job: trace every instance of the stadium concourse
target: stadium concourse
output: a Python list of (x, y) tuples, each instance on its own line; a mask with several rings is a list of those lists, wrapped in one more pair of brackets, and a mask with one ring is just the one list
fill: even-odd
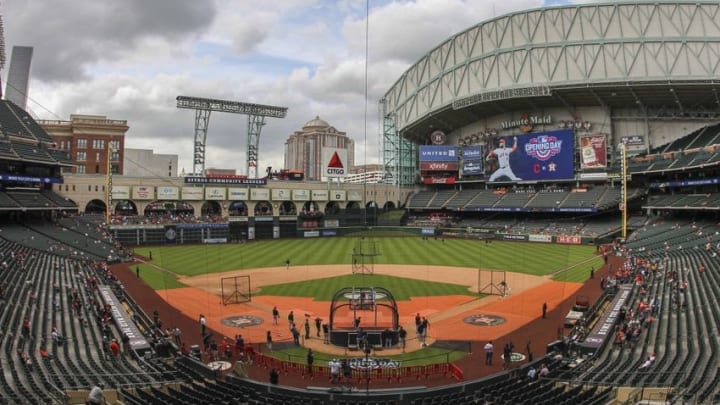
[[(608, 276), (604, 265), (584, 284), (566, 287), (554, 282), (547, 282), (505, 298), (493, 297), (474, 301), (473, 305), (437, 321), (430, 317), (432, 326), (427, 344), (437, 343), (433, 335), (441, 335), (443, 342), (454, 340), (469, 353), (454, 363), (461, 372), (462, 381), (474, 380), (504, 371), (501, 353), (506, 342), (514, 345), (514, 352), (522, 355), (510, 367), (514, 369), (529, 363), (528, 346), (535, 360), (546, 355), (548, 344), (555, 342), (569, 331), (563, 327), (565, 316), (575, 303), (577, 296), (585, 297), (591, 302), (596, 302), (603, 292), (600, 280)], [(198, 318), (201, 312), (227, 315), (249, 310), (263, 318), (263, 324), (241, 328), (225, 327), (216, 319), (207, 321), (208, 330), (218, 342), (227, 337), (233, 344), (235, 334), (242, 334), (246, 345), (251, 345), (255, 354), (266, 353), (265, 332), (271, 329), (276, 337), (273, 344), (289, 343), (288, 324), (283, 312), (278, 326), (273, 326), (271, 306), (264, 304), (251, 305), (243, 304), (224, 306), (219, 302), (219, 298), (199, 289), (189, 288), (155, 291), (135, 275), (132, 264), (124, 263), (112, 266), (113, 272), (146, 313), (158, 311), (164, 325), (181, 328), (183, 340), (187, 346), (202, 345)], [(373, 389), (415, 386), (438, 387), (458, 382), (458, 378), (448, 373), (401, 379), (375, 378), (370, 383)], [(301, 339), (302, 347), (314, 349), (318, 358), (363, 356), (338, 346), (324, 344), (322, 336), (318, 338), (312, 320), (320, 312), (310, 311), (305, 307), (295, 311), (302, 325), (304, 313), (311, 312), (311, 339)], [(328, 377), (307, 375), (301, 367), (295, 372), (286, 372), (281, 375), (281, 384), (303, 388), (311, 386), (322, 387), (334, 387)], [(467, 324), (462, 320), (469, 315), (479, 313), (499, 315), (505, 318), (505, 323), (492, 326), (479, 327)], [(269, 364), (257, 361), (245, 368), (249, 378), (259, 381), (268, 381)], [(409, 331), (406, 352), (422, 350), (420, 342), (414, 335), (411, 316), (407, 316), (402, 324)], [(495, 346), (495, 358), (492, 365), (484, 365), (485, 351), (482, 347), (491, 339)], [(373, 353), (373, 358), (401, 354), (403, 349), (395, 347)], [(279, 308), (299, 308), (304, 306), (295, 298)], [(611, 256), (608, 263), (617, 267), (622, 263), (622, 258)], [(542, 308), (547, 300), (547, 316), (543, 319)], [(206, 352), (202, 359), (207, 363), (213, 360)], [(315, 363), (321, 367), (328, 367), (327, 363)], [(325, 309), (327, 303), (321, 303)]]

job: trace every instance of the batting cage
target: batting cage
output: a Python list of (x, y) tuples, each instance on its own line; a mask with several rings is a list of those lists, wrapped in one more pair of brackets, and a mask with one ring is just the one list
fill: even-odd
[(389, 290), (381, 287), (346, 287), (337, 291), (334, 295), (331, 303), (329, 324), (330, 340), (332, 344), (358, 350), (370, 348), (375, 349), (392, 346), (398, 342), (399, 313), (396, 300)]

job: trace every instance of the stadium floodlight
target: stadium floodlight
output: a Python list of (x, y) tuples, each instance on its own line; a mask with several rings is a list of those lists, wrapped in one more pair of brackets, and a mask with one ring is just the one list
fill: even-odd
[(193, 145), (194, 154), (193, 159), (193, 174), (205, 174), (205, 156), (208, 124), (211, 111), (215, 111), (228, 113), (243, 114), (248, 116), (248, 122), (246, 172), (249, 178), (257, 178), (257, 172), (259, 141), (262, 126), (265, 125), (265, 117), (278, 118), (285, 118), (287, 113), (287, 107), (281, 107), (232, 101), (183, 96), (176, 97), (177, 108), (193, 109), (196, 111), (194, 140)]

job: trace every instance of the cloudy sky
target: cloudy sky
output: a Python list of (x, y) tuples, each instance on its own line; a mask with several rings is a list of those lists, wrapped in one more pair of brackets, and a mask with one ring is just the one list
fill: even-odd
[[(175, 96), (186, 95), (289, 107), (286, 119), (268, 119), (260, 138), (259, 167), (283, 168), (283, 145), (288, 136), (317, 115), (356, 141), (355, 163), (381, 163), (381, 129), (377, 102), (406, 69), (446, 38), (484, 20), (513, 11), (566, 3), (570, 0), (369, 0), (369, 19), (366, 0), (283, 0), (279, 1), (239, 0), (8, 0), (0, 1), (8, 59), (13, 46), (33, 46), (28, 108), (35, 118), (68, 120), (71, 114), (95, 114), (128, 121), (126, 147), (152, 149), (157, 153), (179, 154), (181, 170), (191, 171), (195, 111), (176, 108)], [(245, 173), (247, 133), (247, 116), (212, 112), (208, 131), (206, 167), (233, 168)], [(2, 73), (4, 86), (8, 63)]]

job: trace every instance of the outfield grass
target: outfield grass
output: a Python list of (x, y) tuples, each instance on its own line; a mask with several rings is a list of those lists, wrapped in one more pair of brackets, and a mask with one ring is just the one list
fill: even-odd
[[(425, 266), (451, 266), (503, 270), (538, 275), (552, 274), (569, 267), (577, 265), (593, 257), (596, 248), (591, 246), (509, 242), (494, 242), (488, 245), (481, 241), (453, 239), (424, 241), (419, 237), (387, 237), (373, 239), (367, 238), (363, 250), (375, 241), (380, 255), (375, 258), (375, 264), (401, 264)], [(152, 250), (153, 264), (176, 274), (192, 276), (231, 270), (283, 266), (288, 258), (292, 265), (331, 264), (351, 265), (353, 248), (359, 243), (359, 238), (339, 238), (305, 239), (288, 239), (252, 242), (243, 244), (187, 245), (164, 247), (140, 247), (135, 249), (136, 253), (149, 257)], [(579, 266), (563, 276), (570, 281), (581, 281), (588, 278), (590, 265), (586, 268)], [(600, 267), (597, 261), (595, 268)]]
[(394, 298), (399, 301), (408, 300), (413, 296), (419, 297), (428, 296), (461, 295), (477, 296), (477, 293), (470, 292), (466, 286), (446, 283), (430, 282), (413, 279), (374, 274), (370, 278), (366, 275), (356, 274), (299, 282), (273, 285), (262, 287), (260, 293), (255, 295), (311, 297), (318, 301), (331, 301), (337, 291), (350, 286), (365, 287), (370, 285), (385, 288), (392, 292)]

